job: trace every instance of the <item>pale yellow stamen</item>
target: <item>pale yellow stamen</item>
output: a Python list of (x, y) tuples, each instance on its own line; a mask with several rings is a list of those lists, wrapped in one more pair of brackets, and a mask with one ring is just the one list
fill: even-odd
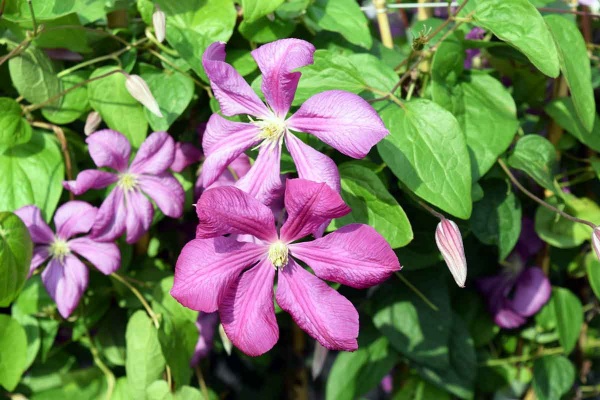
[(71, 252), (67, 242), (61, 239), (55, 238), (55, 240), (50, 244), (49, 249), (50, 254), (53, 258), (57, 258), (60, 260), (65, 259), (63, 258), (71, 253)]
[(286, 130), (286, 126), (285, 121), (279, 118), (275, 117), (271, 117), (256, 121), (251, 119), (251, 123), (258, 127), (260, 131), (258, 138), (263, 140), (267, 142), (276, 142), (280, 140), (283, 136)]
[(269, 260), (270, 260), (274, 267), (280, 269), (284, 267), (288, 264), (288, 249), (287, 245), (280, 241), (278, 241), (270, 245), (268, 253)]
[(118, 184), (123, 190), (128, 191), (136, 189), (138, 184), (136, 175), (131, 173), (122, 173), (119, 177)]

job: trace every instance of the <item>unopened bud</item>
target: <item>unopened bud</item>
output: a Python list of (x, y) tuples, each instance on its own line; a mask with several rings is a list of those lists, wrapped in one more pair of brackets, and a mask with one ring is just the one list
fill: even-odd
[(329, 350), (318, 343), (320, 342), (315, 341), (315, 345), (314, 349), (313, 358), (311, 369), (312, 377), (314, 381), (319, 376), (323, 369)]
[(443, 217), (436, 229), (435, 237), (437, 245), (450, 271), (459, 287), (464, 287), (467, 274), (467, 266), (461, 234), (457, 224)]
[(136, 75), (132, 75), (126, 74), (126, 80), (125, 85), (128, 91), (131, 95), (133, 97), (151, 111), (151, 112), (159, 117), (163, 117), (156, 100), (152, 94), (147, 84), (140, 76)]
[(164, 13), (157, 6), (156, 10), (153, 14), (152, 18), (156, 39), (161, 43), (165, 40), (166, 26), (166, 17)]
[(222, 324), (219, 324), (219, 335), (221, 339), (223, 346), (224, 349), (227, 354), (227, 355), (231, 355), (232, 349), (233, 346), (231, 341), (227, 336), (224, 329)]
[(102, 121), (100, 114), (96, 111), (93, 111), (88, 114), (84, 128), (84, 132), (86, 136), (88, 136), (96, 131), (98, 127)]
[(598, 258), (600, 259), (600, 226), (596, 226), (593, 231), (592, 234), (592, 246)]

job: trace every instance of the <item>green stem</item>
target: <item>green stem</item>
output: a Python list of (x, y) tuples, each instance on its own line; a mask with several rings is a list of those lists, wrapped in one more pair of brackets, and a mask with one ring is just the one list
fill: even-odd
[(555, 348), (547, 349), (537, 354), (531, 354), (520, 356), (515, 356), (504, 358), (487, 360), (479, 364), (482, 366), (487, 366), (489, 367), (494, 366), (498, 366), (506, 364), (513, 364), (520, 363), (536, 359), (548, 355), (563, 354), (564, 352), (563, 347), (557, 347)]
[(172, 56), (179, 56), (178, 52), (165, 46), (156, 39), (156, 38), (151, 31), (149, 27), (147, 27), (145, 31), (146, 38), (152, 43), (166, 53)]
[(160, 325), (158, 317), (154, 312), (142, 294), (125, 279), (116, 273), (112, 273), (110, 276), (117, 280), (123, 284), (136, 296), (143, 306), (155, 325), (156, 329), (159, 329)]
[(80, 69), (96, 63), (112, 59), (119, 62), (118, 57), (123, 52), (129, 49), (123, 49), (124, 51), (117, 52), (117, 54), (110, 54), (102, 56), (83, 62), (72, 67), (64, 70), (58, 73), (56, 77), (61, 78), (74, 72)]
[(395, 275), (424, 302), (433, 310), (437, 312), (439, 311), (439, 308), (434, 304), (417, 288), (405, 277), (401, 274), (399, 272), (395, 272)]

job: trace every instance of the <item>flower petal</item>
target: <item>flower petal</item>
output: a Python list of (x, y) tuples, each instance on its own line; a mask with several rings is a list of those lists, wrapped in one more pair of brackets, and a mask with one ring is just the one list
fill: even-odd
[(40, 209), (34, 205), (28, 205), (20, 208), (14, 212), (24, 223), (29, 231), (32, 241), (37, 244), (46, 244), (51, 243), (54, 239), (54, 234), (42, 217)]
[(68, 242), (70, 249), (86, 259), (100, 271), (104, 274), (108, 275), (114, 272), (120, 267), (121, 257), (119, 249), (115, 243), (109, 242), (99, 242), (87, 236), (73, 239)]
[(288, 213), (288, 217), (281, 230), (281, 239), (286, 242), (290, 242), (303, 237), (317, 230), (325, 221), (343, 216), (349, 213), (351, 210), (345, 203), (339, 194), (332, 189), (325, 183), (318, 183), (302, 179), (290, 179), (286, 181), (285, 202), (285, 207)]
[(206, 357), (210, 352), (213, 347), (213, 339), (218, 322), (218, 313), (214, 312), (215, 313), (200, 313), (197, 319), (196, 323), (199, 333), (199, 337), (195, 347), (193, 355), (190, 362), (190, 366), (193, 367), (199, 364), (200, 360)]
[(513, 329), (518, 327), (522, 325), (526, 322), (526, 318), (518, 314), (509, 308), (507, 307), (500, 307), (496, 312), (494, 316), (494, 321), (499, 327), (507, 329)]
[(369, 153), (370, 149), (389, 133), (378, 114), (369, 103), (355, 94), (338, 90), (332, 90), (316, 94), (303, 103), (299, 110), (287, 120), (289, 128), (294, 130), (313, 134), (326, 143), (344, 154), (354, 158), (363, 158)]
[(29, 274), (30, 274), (48, 259), (50, 255), (49, 250), (49, 246), (43, 245), (36, 245), (33, 250), (33, 254), (32, 259), (30, 265), (30, 269)]
[(130, 244), (137, 242), (150, 228), (154, 214), (154, 209), (152, 203), (140, 192), (136, 190), (125, 192), (125, 199), (126, 217), (125, 221), (126, 227), (126, 242)]
[(92, 169), (82, 171), (78, 174), (76, 180), (67, 181), (63, 181), (63, 187), (76, 195), (80, 195), (91, 189), (99, 189), (104, 188), (117, 181), (119, 176), (109, 172), (98, 170), (90, 170)]
[(101, 241), (112, 241), (121, 235), (125, 230), (126, 210), (124, 202), (124, 195), (122, 189), (116, 186), (101, 205), (96, 216), (96, 219), (92, 228), (92, 238)]
[(138, 179), (139, 185), (142, 191), (152, 199), (164, 214), (172, 218), (178, 218), (182, 216), (185, 199), (185, 194), (180, 182), (169, 173), (165, 172), (154, 176), (146, 175), (141, 175)]
[(65, 318), (68, 318), (78, 305), (80, 299), (88, 284), (88, 271), (84, 264), (73, 255), (67, 255), (62, 263), (56, 259), (52, 259), (42, 273), (42, 280), (51, 298), (56, 302), (59, 313)]
[(257, 356), (264, 354), (274, 346), (278, 339), (279, 332), (274, 310), (273, 295), (273, 288), (275, 269), (269, 261), (266, 259), (242, 274), (229, 288), (219, 306), (219, 313), (225, 332), (234, 345), (248, 355)]
[(179, 172), (183, 171), (186, 167), (199, 161), (203, 155), (202, 151), (195, 146), (191, 143), (185, 142), (176, 142), (175, 145), (174, 158), (173, 162), (170, 167), (171, 171)]
[(274, 143), (261, 148), (257, 157), (253, 165), (246, 175), (238, 180), (236, 186), (265, 204), (269, 205), (274, 201), (281, 196), (281, 192), (283, 187), (280, 174), (281, 144)]
[(340, 283), (355, 288), (364, 288), (376, 285), (382, 282), (401, 267), (394, 252), (384, 238), (379, 235), (376, 230), (367, 225), (359, 224), (349, 224), (322, 238), (313, 241), (289, 245), (291, 255), (307, 263), (319, 278)]
[(167, 170), (173, 162), (175, 154), (175, 143), (172, 137), (166, 132), (154, 132), (142, 143), (130, 167), (130, 172), (137, 174), (159, 174)]
[(316, 182), (324, 182), (335, 191), (339, 193), (341, 188), (338, 168), (333, 160), (324, 154), (305, 144), (302, 140), (298, 139), (295, 135), (288, 133), (286, 136), (286, 145), (293, 159), (297, 169), (298, 175), (300, 178)]
[(277, 239), (277, 235), (273, 213), (268, 207), (246, 193), (235, 187), (230, 186), (207, 189), (196, 204), (197, 214), (200, 221), (196, 232), (197, 238), (209, 238), (231, 233), (246, 233), (267, 241), (273, 241)]
[(121, 172), (127, 169), (131, 148), (130, 144), (126, 137), (120, 133), (109, 129), (97, 131), (89, 136), (86, 140), (89, 152), (95, 164), (99, 167), (109, 167)]
[(358, 347), (357, 339), (359, 328), (358, 313), (351, 302), (318, 278), (306, 271), (291, 259), (289, 263), (279, 272), (276, 296), (277, 302), (281, 308), (291, 314), (294, 320), (301, 328), (327, 348), (333, 350), (355, 351)]
[(436, 228), (435, 237), (436, 243), (455, 281), (459, 287), (464, 287), (467, 275), (467, 263), (461, 233), (456, 223), (443, 217)]
[(76, 200), (67, 202), (57, 209), (54, 218), (54, 222), (57, 232), (57, 236), (62, 239), (67, 239), (76, 235), (89, 232), (93, 225), (98, 211), (98, 209), (86, 202)]
[(532, 267), (524, 269), (517, 279), (514, 289), (514, 296), (510, 302), (511, 308), (519, 314), (525, 317), (531, 316), (538, 312), (549, 299), (552, 291), (550, 282), (547, 277), (541, 269), (537, 267)]
[(258, 117), (265, 117), (270, 115), (271, 113), (248, 84), (242, 77), (232, 66), (225, 62), (225, 43), (221, 42), (215, 42), (209, 46), (202, 56), (202, 63), (206, 73), (210, 81), (211, 87), (216, 98), (219, 102), (222, 113), (227, 116), (231, 116), (239, 114), (247, 114)]
[(316, 49), (312, 44), (300, 39), (289, 38), (275, 41), (261, 46), (259, 48), (252, 51), (252, 55), (256, 61), (263, 75), (262, 85), (261, 88), (267, 102), (274, 111), (277, 116), (284, 118), (289, 110), (291, 104), (293, 100), (301, 74), (300, 72), (291, 72), (299, 68), (313, 63), (313, 55)]
[(203, 312), (212, 312), (216, 311), (225, 294), (226, 290), (239, 275), (243, 269), (256, 262), (267, 252), (266, 247), (248, 243), (242, 243), (226, 237), (218, 237), (209, 239), (195, 239), (187, 243), (182, 250), (178, 258), (175, 269), (174, 282), (171, 294), (176, 300), (186, 307)]
[(220, 176), (230, 163), (231, 163), (245, 151), (261, 141), (257, 138), (260, 132), (258, 128), (252, 124), (235, 122), (229, 121), (217, 114), (213, 114), (210, 118), (203, 139), (203, 147), (206, 157), (202, 165), (202, 170), (201, 174), (203, 185), (206, 189)]

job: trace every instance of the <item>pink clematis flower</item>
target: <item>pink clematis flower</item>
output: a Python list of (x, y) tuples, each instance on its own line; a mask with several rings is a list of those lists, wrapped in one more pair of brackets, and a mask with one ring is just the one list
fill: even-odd
[(127, 243), (135, 243), (150, 227), (154, 213), (154, 207), (146, 195), (150, 197), (164, 214), (175, 219), (183, 215), (184, 191), (180, 184), (168, 170), (173, 162), (175, 147), (173, 139), (165, 132), (154, 132), (142, 144), (130, 166), (129, 161), (131, 149), (129, 141), (120, 133), (109, 129), (98, 131), (87, 138), (90, 155), (98, 167), (109, 167), (117, 171), (115, 173), (99, 170), (85, 170), (79, 173), (76, 180), (63, 182), (63, 186), (78, 196), (91, 189), (99, 189), (117, 183), (99, 209), (92, 231), (92, 237), (108, 241), (113, 240), (125, 232)]
[(262, 73), (262, 90), (267, 103), (266, 106), (233, 67), (225, 62), (225, 44), (221, 42), (213, 43), (204, 53), (202, 62), (223, 115), (228, 116), (244, 114), (249, 116), (250, 122), (246, 123), (230, 121), (215, 113), (210, 117), (203, 138), (203, 149), (206, 157), (201, 174), (203, 187), (209, 187), (230, 163), (246, 150), (256, 146), (260, 148), (257, 159), (248, 174), (238, 181), (236, 186), (267, 204), (276, 198), (282, 183), (280, 177), (280, 162), (282, 147), (284, 141), (296, 165), (299, 177), (317, 182), (324, 182), (336, 191), (340, 191), (340, 180), (337, 168), (333, 160), (309, 146), (295, 136), (292, 131), (309, 133), (346, 155), (355, 158), (364, 158), (373, 146), (389, 133), (376, 111), (362, 98), (354, 94), (339, 90), (326, 91), (312, 96), (291, 116), (287, 118), (301, 74), (294, 71), (313, 62), (314, 46), (306, 41), (295, 39), (283, 39), (262, 46), (251, 52)]
[[(196, 204), (199, 221), (196, 238), (184, 247), (177, 261), (172, 296), (186, 307), (208, 313), (218, 310), (223, 327), (231, 342), (248, 355), (258, 356), (272, 348), (279, 338), (273, 302), (273, 281), (278, 273), (278, 282), (275, 298), (280, 307), (289, 313), (301, 328), (327, 348), (337, 350), (356, 350), (359, 324), (357, 312), (352, 303), (320, 279), (330, 280), (355, 288), (366, 288), (380, 283), (401, 268), (396, 255), (385, 240), (370, 225), (350, 224), (311, 242), (296, 242), (312, 232), (326, 220), (346, 215), (350, 210), (339, 195), (324, 183), (318, 183), (301, 179), (287, 180), (284, 200), (288, 217), (278, 234), (273, 213), (267, 206), (248, 194), (233, 186), (207, 189)], [(244, 234), (254, 238), (253, 242), (236, 240), (223, 234)], [(296, 259), (309, 265), (317, 277), (305, 270)]]
[(61, 206), (54, 215), (55, 234), (45, 222), (38, 207), (33, 205), (25, 206), (14, 212), (23, 220), (27, 227), (35, 246), (30, 268), (31, 273), (49, 259), (48, 265), (42, 273), (42, 280), (48, 292), (57, 305), (58, 310), (64, 318), (69, 317), (78, 304), (80, 299), (88, 284), (88, 271), (80, 258), (85, 258), (101, 272), (108, 276), (120, 267), (120, 253), (118, 247), (113, 243), (102, 242), (87, 235), (74, 237), (89, 232), (97, 215), (98, 209), (83, 201), (70, 201)]

